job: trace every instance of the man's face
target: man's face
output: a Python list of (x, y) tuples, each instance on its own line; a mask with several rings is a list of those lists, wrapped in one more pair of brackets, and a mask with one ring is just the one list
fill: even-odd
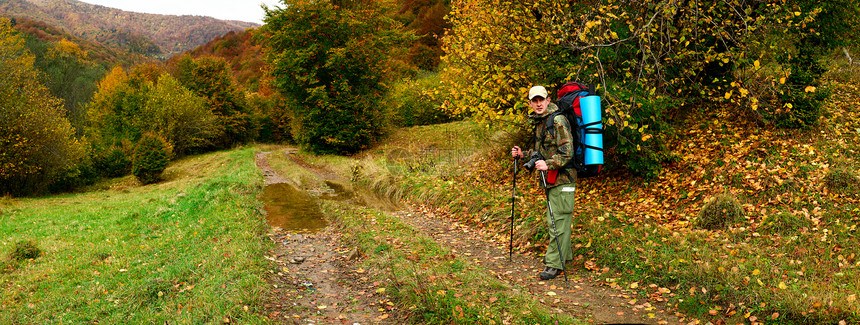
[(549, 102), (549, 100), (543, 97), (539, 96), (534, 96), (529, 102), (529, 106), (531, 107), (535, 114), (541, 115), (545, 113)]

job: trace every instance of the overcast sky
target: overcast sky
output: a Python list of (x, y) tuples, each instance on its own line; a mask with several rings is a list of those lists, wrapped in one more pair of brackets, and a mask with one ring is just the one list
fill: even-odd
[(279, 0), (78, 0), (83, 2), (130, 11), (146, 13), (177, 15), (189, 15), (208, 16), (224, 20), (237, 20), (261, 24), (265, 13), (261, 8), (262, 3), (271, 8), (281, 5)]

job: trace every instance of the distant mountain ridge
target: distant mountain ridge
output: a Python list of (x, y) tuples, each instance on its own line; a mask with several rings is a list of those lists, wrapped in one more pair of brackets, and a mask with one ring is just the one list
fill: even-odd
[(0, 5), (0, 16), (23, 17), (40, 21), (64, 29), (69, 33), (83, 39), (119, 47), (129, 51), (161, 59), (193, 49), (231, 31), (237, 32), (260, 25), (248, 22), (219, 20), (211, 17), (186, 15), (182, 16), (153, 14), (130, 12), (98, 5), (90, 4), (74, 0), (1, 0)]

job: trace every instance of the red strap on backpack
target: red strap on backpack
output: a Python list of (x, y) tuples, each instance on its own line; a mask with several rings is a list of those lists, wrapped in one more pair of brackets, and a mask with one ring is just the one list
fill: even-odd
[(555, 184), (557, 180), (558, 170), (548, 170), (547, 173), (547, 178), (546, 180), (548, 184)]
[[(560, 100), (564, 95), (572, 91), (580, 92), (588, 88), (581, 83), (575, 82), (566, 82), (558, 91), (558, 99), (556, 100)], [(581, 109), (579, 102), (579, 97), (576, 97), (572, 103), (571, 107), (573, 108), (574, 112), (577, 116), (582, 116)]]
[(586, 88), (585, 86), (577, 82), (566, 82), (558, 91), (558, 96), (557, 100), (559, 100), (567, 93), (571, 91), (578, 91)]

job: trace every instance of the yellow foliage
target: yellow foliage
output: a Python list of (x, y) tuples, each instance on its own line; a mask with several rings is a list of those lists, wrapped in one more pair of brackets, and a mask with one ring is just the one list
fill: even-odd
[[(51, 95), (47, 87), (40, 83), (40, 76), (34, 65), (34, 57), (24, 46), (23, 38), (11, 26), (9, 21), (4, 18), (0, 20), (0, 74), (4, 80), (0, 84), (0, 192), (7, 191), (17, 192), (25, 189), (18, 188), (24, 180), (38, 174), (48, 181), (75, 167), (84, 155), (82, 144), (74, 137), (74, 130), (65, 116), (61, 101)], [(39, 187), (47, 187), (45, 180), (31, 185)]]
[(87, 52), (81, 49), (79, 45), (70, 41), (66, 39), (62, 39), (56, 43), (54, 47), (49, 53), (48, 55), (54, 57), (64, 57), (69, 56), (81, 59), (86, 59), (87, 55)]

